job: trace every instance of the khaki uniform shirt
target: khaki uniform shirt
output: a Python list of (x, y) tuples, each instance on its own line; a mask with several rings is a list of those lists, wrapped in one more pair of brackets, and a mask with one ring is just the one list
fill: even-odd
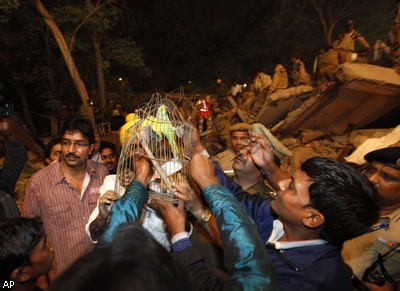
[(304, 85), (309, 85), (311, 84), (311, 80), (310, 76), (306, 71), (304, 63), (300, 60), (296, 60), (294, 64), (293, 65), (293, 69), (292, 76), (294, 83), (295, 86)]
[[(365, 269), (375, 262), (379, 253), (382, 255), (391, 250), (389, 246), (379, 241), (378, 238), (386, 239), (388, 243), (400, 243), (400, 209), (398, 209), (388, 216), (381, 217), (377, 224), (373, 225), (371, 229), (375, 226), (378, 226), (385, 222), (389, 222), (389, 226), (385, 228), (381, 228), (375, 231), (370, 232), (348, 241), (344, 243), (342, 254), (346, 263), (349, 264), (356, 276), (361, 279)], [(400, 252), (395, 251), (384, 260), (384, 265), (390, 275), (396, 282), (400, 282)]]
[(271, 77), (268, 75), (264, 73), (260, 72), (255, 78), (253, 84), (255, 93), (256, 92), (261, 92), (266, 91), (269, 86), (271, 85), (272, 81)]
[(220, 153), (213, 157), (213, 160), (219, 163), (220, 166), (225, 173), (226, 174), (230, 176), (233, 176), (234, 174), (232, 166), (235, 158), (237, 154), (231, 149), (228, 149)]
[(339, 58), (338, 51), (334, 49), (329, 49), (326, 53), (322, 54), (320, 58), (319, 57), (318, 66), (319, 66), (328, 64), (338, 66), (339, 64)]
[(340, 34), (337, 40), (334, 41), (334, 48), (339, 50), (339, 54), (340, 62), (342, 63), (346, 62), (351, 61), (351, 56), (352, 54), (355, 50), (355, 42), (362, 46), (366, 49), (370, 49), (370, 46), (361, 33), (355, 30), (353, 30), (353, 31)]
[(280, 64), (278, 64), (275, 68), (273, 77), (272, 82), (269, 88), (269, 94), (270, 94), (276, 91), (286, 89), (288, 88), (288, 77), (286, 69)]

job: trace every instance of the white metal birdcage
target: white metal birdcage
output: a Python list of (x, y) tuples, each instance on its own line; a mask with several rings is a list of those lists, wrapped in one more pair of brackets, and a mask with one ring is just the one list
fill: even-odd
[(125, 137), (118, 165), (115, 191), (117, 195), (121, 194), (125, 189), (127, 177), (134, 176), (135, 168), (135, 155), (142, 155), (146, 157), (151, 161), (154, 174), (149, 185), (149, 196), (155, 199), (165, 199), (175, 201), (177, 200), (173, 194), (172, 182), (179, 182), (187, 179), (187, 167), (192, 148), (191, 143), (192, 129), (188, 122), (183, 117), (173, 101), (156, 93), (152, 97), (148, 102), (138, 108), (131, 126), (124, 135)]

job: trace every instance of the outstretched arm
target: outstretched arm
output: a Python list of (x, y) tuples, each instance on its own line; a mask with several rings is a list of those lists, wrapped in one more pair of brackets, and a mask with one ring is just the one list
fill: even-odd
[(273, 148), (267, 138), (259, 136), (253, 136), (251, 140), (251, 145), (247, 149), (250, 153), (253, 161), (255, 165), (259, 167), (262, 171), (263, 175), (268, 181), (275, 190), (279, 190), (278, 182), (286, 179), (290, 179), (290, 175), (278, 167), (274, 161), (274, 157)]
[[(259, 234), (262, 241), (266, 241), (271, 234), (273, 217), (270, 214), (270, 209), (269, 200), (264, 197), (256, 195), (250, 195), (242, 189), (242, 187), (236, 183), (224, 173), (217, 162), (214, 162), (215, 174), (218, 183), (219, 183), (228, 189), (239, 202), (242, 203), (245, 208), (247, 213), (253, 220), (256, 223)], [(203, 224), (203, 226), (211, 237), (213, 241), (217, 246), (221, 246), (219, 234), (216, 224), (214, 215), (211, 215), (209, 221)], [(186, 204), (193, 215), (199, 220), (204, 212), (206, 207), (204, 204), (200, 205), (192, 202), (197, 198), (189, 193), (188, 194), (191, 198)], [(194, 144), (194, 148), (193, 152), (204, 155), (205, 149), (202, 145), (199, 138), (198, 133), (196, 128), (193, 128), (192, 139), (192, 143)], [(272, 155), (272, 163), (274, 159)]]
[(207, 232), (215, 245), (222, 248), (221, 242), (219, 237), (219, 233), (217, 228), (215, 219), (214, 217), (199, 195), (199, 194), (194, 191), (187, 182), (181, 182), (174, 185), (176, 191), (175, 196), (184, 201), (186, 206), (191, 213)]
[(186, 216), (184, 210), (184, 201), (180, 199), (177, 207), (169, 202), (156, 200), (152, 203), (152, 207), (158, 210), (162, 216), (169, 229), (171, 238), (174, 259), (186, 270), (192, 282), (193, 286), (196, 286), (200, 290), (217, 290), (222, 289), (222, 280), (218, 277), (214, 271), (208, 269), (204, 263), (204, 259), (198, 250), (193, 246), (188, 234), (185, 229), (185, 224)]
[(220, 185), (214, 173), (214, 167), (212, 163), (208, 158), (195, 154), (190, 164), (189, 171), (192, 177), (203, 191), (204, 197), (216, 219), (224, 251), (225, 265), (228, 269), (229, 277), (224, 288), (231, 289), (239, 288), (243, 290), (249, 290), (256, 289), (262, 286), (267, 289), (272, 290), (277, 289), (275, 280), (273, 274), (273, 268), (265, 249), (259, 238), (257, 229), (243, 209), (242, 205), (232, 195), (226, 188)]

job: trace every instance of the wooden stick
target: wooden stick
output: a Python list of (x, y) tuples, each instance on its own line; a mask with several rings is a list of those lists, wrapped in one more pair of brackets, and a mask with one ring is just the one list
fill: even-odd
[(139, 140), (143, 148), (146, 152), (147, 154), (150, 158), (156, 170), (171, 192), (172, 194), (174, 191), (172, 185), (170, 181), (161, 168), (158, 163), (153, 154), (149, 148), (146, 142), (143, 142), (143, 140), (139, 138), (139, 134), (137, 133), (138, 140)]
[[(248, 122), (247, 118), (243, 112), (239, 107), (237, 110), (237, 114), (241, 119), (242, 121), (247, 123)], [(227, 96), (227, 99), (233, 107), (236, 106), (237, 106), (237, 104), (233, 97), (231, 96)]]

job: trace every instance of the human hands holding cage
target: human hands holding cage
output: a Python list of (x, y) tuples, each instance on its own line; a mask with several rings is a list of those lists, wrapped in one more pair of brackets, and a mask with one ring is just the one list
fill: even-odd
[[(174, 103), (174, 102), (167, 98), (163, 98), (160, 94), (154, 94), (150, 101), (140, 107), (135, 115), (135, 119), (131, 127), (127, 129), (123, 135), (125, 138), (118, 165), (117, 174), (121, 176), (127, 168), (134, 171), (136, 162), (135, 157), (139, 155), (146, 157), (150, 161), (154, 173), (149, 182), (149, 194), (152, 199), (162, 199), (177, 202), (172, 185), (173, 182), (185, 181), (187, 177), (187, 169), (192, 150), (191, 139), (192, 128), (186, 121)], [(119, 178), (116, 183), (115, 191), (120, 192), (120, 187), (124, 187)]]

